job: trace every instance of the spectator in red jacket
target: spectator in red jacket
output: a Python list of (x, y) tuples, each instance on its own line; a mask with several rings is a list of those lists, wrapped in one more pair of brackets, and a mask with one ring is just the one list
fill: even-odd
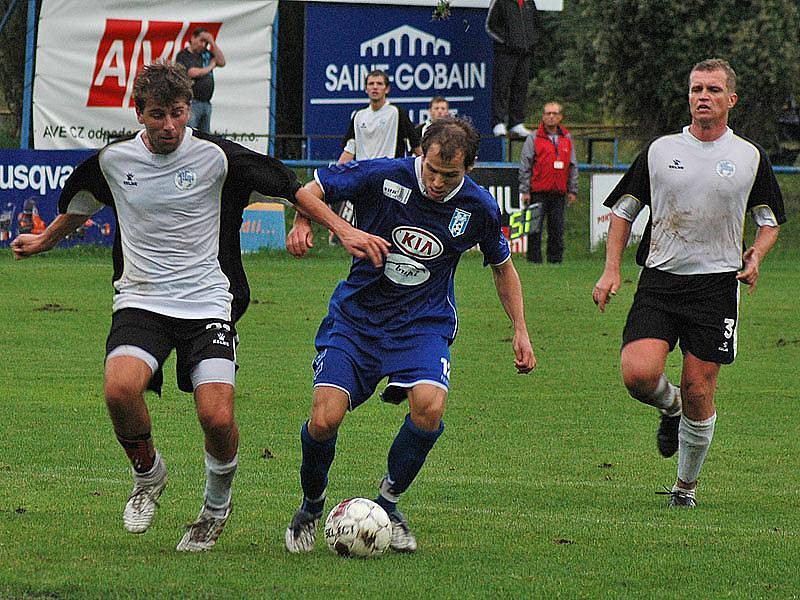
[(542, 220), (547, 219), (547, 260), (551, 263), (561, 263), (563, 259), (563, 232), (566, 201), (571, 204), (576, 200), (578, 187), (578, 167), (572, 138), (567, 129), (561, 126), (563, 115), (562, 106), (556, 102), (547, 102), (543, 108), (542, 119), (537, 130), (526, 138), (521, 154), (519, 173), (519, 188), (523, 204), (532, 206), (534, 213), (528, 238), (527, 259), (538, 264), (542, 262), (541, 246)]

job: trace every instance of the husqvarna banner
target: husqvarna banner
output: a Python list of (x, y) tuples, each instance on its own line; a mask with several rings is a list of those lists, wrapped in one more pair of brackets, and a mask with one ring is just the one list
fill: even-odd
[(277, 0), (198, 0), (174, 2), (154, 2), (146, 0), (42, 0), (37, 42), (33, 121), (34, 145), (39, 149), (97, 148), (105, 144), (110, 137), (139, 129), (133, 107), (132, 91), (135, 75), (143, 66), (158, 58), (173, 60), (186, 45), (194, 29), (202, 27), (208, 30), (224, 54), (226, 65), (213, 71), (215, 85), (212, 101), (211, 130), (263, 152), (267, 146), (272, 29), (277, 9)]
[[(335, 3), (309, 3), (306, 8), (305, 107), (304, 129), (311, 145), (311, 158), (335, 160), (341, 152), (340, 142), (347, 130), (352, 112), (369, 104), (364, 88), (367, 73), (376, 68), (388, 73), (391, 87), (389, 101), (408, 110), (413, 124), (425, 122), (430, 99), (434, 96), (444, 96), (448, 101), (451, 112), (470, 117), (481, 133), (489, 135), (491, 115), (491, 42), (483, 29), (487, 11), (479, 9), (453, 8), (450, 19), (431, 20), (432, 1), (428, 6), (351, 5)], [(487, 153), (482, 146), (480, 161), (500, 158)]]
[[(7, 247), (14, 238), (21, 233), (41, 233), (58, 214), (58, 199), (65, 182), (76, 166), (95, 152), (90, 150), (74, 151), (48, 151), (0, 149), (0, 248)], [(70, 234), (60, 245), (67, 246), (82, 243), (89, 243), (109, 245), (113, 243), (116, 223), (112, 210), (106, 206), (97, 213), (88, 218), (80, 228)]]

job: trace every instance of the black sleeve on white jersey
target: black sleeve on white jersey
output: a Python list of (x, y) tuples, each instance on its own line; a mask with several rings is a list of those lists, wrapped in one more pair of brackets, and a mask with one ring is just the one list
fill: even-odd
[(622, 197), (626, 195), (632, 196), (639, 201), (642, 205), (650, 206), (651, 201), (650, 186), (650, 177), (648, 163), (648, 155), (651, 142), (641, 151), (622, 178), (602, 204), (609, 208), (613, 208), (617, 201)]
[(294, 172), (277, 159), (251, 150), (231, 141), (199, 134), (198, 137), (212, 141), (222, 148), (228, 158), (228, 174), (223, 189), (223, 208), (229, 205), (241, 211), (250, 201), (250, 195), (254, 192), (266, 196), (284, 199), (294, 204), (296, 200), (295, 195), (301, 186)]
[(355, 127), (354, 123), (355, 117), (355, 112), (351, 118), (347, 132), (341, 143), (342, 148), (346, 148), (348, 141), (352, 139), (355, 140)]
[(779, 226), (786, 222), (785, 210), (781, 191), (774, 174), (772, 166), (764, 149), (759, 145), (751, 141), (758, 149), (760, 157), (759, 164), (754, 183), (749, 195), (746, 207), (748, 211), (757, 206), (767, 206), (772, 212)]
[(399, 158), (412, 153), (414, 149), (420, 145), (420, 138), (418, 133), (411, 122), (407, 112), (404, 108), (397, 107), (398, 113), (398, 141), (395, 153), (395, 158)]
[(113, 207), (113, 197), (99, 164), (99, 153), (93, 155), (77, 166), (67, 179), (60, 195), (58, 205), (59, 214), (67, 214), (70, 202), (81, 193), (89, 194), (98, 202)]

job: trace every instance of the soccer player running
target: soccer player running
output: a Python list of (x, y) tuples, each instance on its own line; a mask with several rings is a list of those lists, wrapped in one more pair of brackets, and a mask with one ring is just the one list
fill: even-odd
[[(724, 59), (707, 59), (696, 64), (690, 73), (688, 99), (692, 122), (679, 133), (656, 138), (641, 153), (604, 203), (612, 209), (605, 268), (593, 291), (593, 299), (602, 312), (620, 287), (620, 262), (635, 218), (645, 206), (650, 206), (650, 219), (637, 251), (637, 263), (644, 267), (622, 337), (621, 367), (624, 384), (632, 397), (662, 412), (657, 436), (658, 450), (666, 458), (678, 453), (677, 480), (669, 493), (671, 507), (694, 508), (698, 477), (713, 437), (716, 415), (714, 396), (720, 365), (732, 363), (736, 355), (739, 295), (739, 282), (749, 285), (750, 293), (756, 288), (761, 261), (777, 240), (780, 224), (785, 221), (783, 199), (767, 156), (760, 146), (735, 134), (727, 125), (729, 112), (737, 102), (735, 71)], [(664, 372), (667, 355), (679, 341), (683, 356), (680, 388), (669, 382)], [(758, 228), (753, 244), (743, 252), (744, 217), (748, 210)]]
[[(458, 328), (454, 291), (454, 272), (462, 253), (479, 244), (486, 264), (491, 265), (498, 296), (513, 325), (514, 365), (520, 374), (530, 373), (536, 364), (525, 322), (520, 280), (511, 260), (509, 246), (501, 231), (499, 210), (492, 196), (466, 176), (477, 155), (479, 136), (469, 122), (446, 116), (432, 123), (422, 141), (423, 156), (394, 159), (377, 159), (318, 169), (306, 189), (329, 204), (343, 197), (352, 199), (359, 213), (359, 226), (392, 243), (383, 269), (363, 260), (354, 260), (348, 278), (337, 286), (316, 336), (317, 355), (313, 362), (314, 393), (310, 419), (301, 427), (302, 461), (299, 474), (304, 497), (285, 533), (285, 545), (290, 552), (312, 551), (325, 502), (329, 471), (334, 457), (338, 430), (348, 410), (354, 410), (371, 396), (380, 380), (388, 376), (388, 385), (381, 395), (384, 401), (400, 404), (407, 396), (410, 408), (388, 452), (388, 471), (380, 484), (376, 502), (386, 510), (392, 522), (391, 549), (402, 552), (415, 552), (417, 543), (397, 505), (400, 497), (414, 480), (444, 428), (442, 420), (450, 381), (450, 347)], [(303, 256), (313, 241), (308, 221), (298, 215), (286, 245), (295, 256)]]
[(41, 235), (20, 235), (11, 243), (16, 259), (47, 251), (105, 204), (114, 208), (118, 226), (113, 252), (115, 293), (111, 328), (106, 344), (104, 387), (106, 404), (118, 440), (131, 460), (134, 484), (123, 513), (124, 527), (131, 533), (144, 533), (150, 525), (167, 481), (166, 463), (154, 445), (144, 393), (148, 387), (160, 392), (160, 369), (173, 347), (177, 353), (177, 377), (180, 390), (194, 393), (197, 414), (205, 436), (206, 487), (201, 511), (178, 544), (178, 551), (203, 551), (213, 547), (231, 512), (231, 485), (238, 464), (238, 431), (234, 416), (236, 321), (247, 308), (249, 293), (239, 251), (239, 234), (243, 209), (253, 193), (290, 199), (316, 220), (336, 231), (346, 248), (358, 258), (380, 266), (389, 244), (351, 227), (299, 184), (292, 171), (276, 160), (227, 141), (186, 128), (192, 98), (191, 81), (183, 66), (160, 61), (144, 67), (136, 78), (133, 91), (137, 119), (145, 128), (136, 134), (111, 143), (77, 167), (64, 186), (59, 202), (59, 215)]

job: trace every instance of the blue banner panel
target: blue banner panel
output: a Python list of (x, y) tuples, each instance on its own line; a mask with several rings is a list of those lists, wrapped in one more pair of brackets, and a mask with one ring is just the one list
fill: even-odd
[[(491, 135), (491, 81), (492, 45), (484, 29), (486, 10), (453, 7), (450, 19), (432, 21), (430, 6), (357, 5), (334, 3), (307, 3), (306, 10), (304, 116), (304, 132), (308, 137), (307, 158), (336, 161), (342, 150), (341, 142), (347, 130), (353, 111), (368, 105), (364, 84), (368, 73), (375, 68), (387, 71), (390, 81), (389, 101), (407, 109), (414, 125), (427, 120), (430, 98), (439, 95), (447, 98), (452, 113), (469, 116), (482, 135)], [(482, 143), (478, 158), (483, 161), (501, 160), (501, 147), (499, 140), (491, 138)]]
[(248, 206), (243, 212), (243, 221), (240, 231), (240, 244), (242, 253), (256, 252), (262, 248), (275, 249), (285, 249), (286, 232), (285, 227), (284, 206), (279, 203), (255, 203)]
[[(67, 150), (63, 151), (0, 149), (0, 247), (8, 247), (11, 241), (20, 233), (40, 233), (58, 215), (58, 199), (64, 183), (77, 165), (93, 154), (96, 150)], [(82, 227), (59, 245), (67, 246), (83, 243), (111, 245), (114, 239), (116, 224), (112, 209), (105, 207), (86, 221)]]

